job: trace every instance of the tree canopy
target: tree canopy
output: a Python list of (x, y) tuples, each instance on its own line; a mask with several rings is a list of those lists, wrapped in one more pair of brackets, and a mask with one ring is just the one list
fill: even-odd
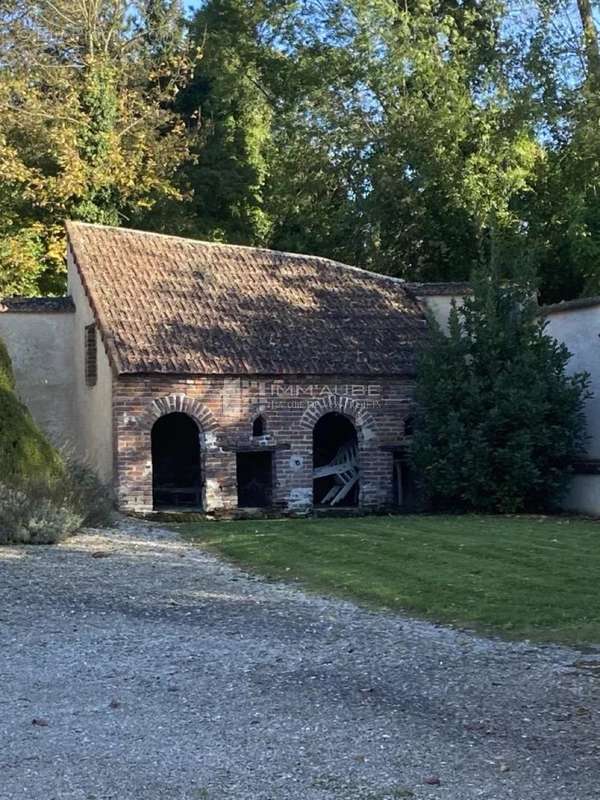
[(184, 40), (182, 19), (176, 3), (163, 0), (133, 3), (122, 0), (10, 0), (0, 3), (0, 294), (60, 290), (62, 281), (64, 254), (62, 223), (66, 217), (114, 225), (136, 220), (155, 204), (179, 194), (172, 179), (178, 166), (187, 156), (188, 146), (184, 123), (172, 109), (173, 99), (192, 68), (193, 56)]
[(3, 0), (0, 11), (0, 294), (61, 291), (64, 217), (146, 228), (195, 237), (315, 253), (414, 280), (461, 280), (486, 263), (498, 271), (534, 271), (544, 300), (552, 301), (600, 291), (600, 217), (597, 194), (600, 166), (600, 53), (597, 28), (600, 4), (593, 0), (273, 0), (205, 0), (189, 18), (177, 0)]

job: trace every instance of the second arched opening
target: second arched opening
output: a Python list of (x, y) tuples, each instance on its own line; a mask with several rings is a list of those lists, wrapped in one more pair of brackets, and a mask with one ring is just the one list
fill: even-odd
[(317, 506), (357, 506), (359, 497), (359, 454), (357, 430), (349, 418), (338, 412), (329, 412), (319, 419), (313, 430), (313, 503)]

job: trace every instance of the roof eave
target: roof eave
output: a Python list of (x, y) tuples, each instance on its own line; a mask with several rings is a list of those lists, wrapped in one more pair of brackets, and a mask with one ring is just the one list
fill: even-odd
[(107, 324), (102, 314), (95, 303), (84, 274), (77, 257), (76, 246), (70, 228), (70, 222), (66, 220), (65, 225), (67, 240), (67, 249), (69, 250), (93, 315), (96, 321), (102, 342), (108, 359), (112, 369), (116, 374), (122, 374), (125, 370), (124, 366), (120, 358)]

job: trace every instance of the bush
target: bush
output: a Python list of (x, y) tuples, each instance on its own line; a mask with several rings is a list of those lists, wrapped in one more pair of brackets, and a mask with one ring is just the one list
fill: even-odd
[(566, 366), (571, 356), (566, 347), (547, 335), (535, 301), (527, 287), (501, 286), (492, 279), (480, 279), (462, 307), (452, 307), (448, 336), (432, 323), (432, 340), (420, 359), (417, 383), (418, 418), (413, 443), (413, 458), (423, 478), (427, 499), (434, 508), (506, 513), (552, 510), (558, 506), (570, 480), (570, 464), (585, 448), (584, 402), (588, 395), (589, 378), (586, 374), (566, 375)]
[(72, 461), (67, 464), (63, 478), (47, 482), (29, 482), (16, 485), (0, 484), (0, 544), (49, 544), (61, 541), (85, 526), (104, 526), (112, 524), (113, 506), (111, 494), (90, 469)]
[(51, 544), (60, 541), (76, 531), (82, 525), (83, 517), (69, 502), (60, 489), (43, 484), (32, 484), (25, 488), (12, 487), (5, 484), (0, 484), (0, 544)]
[(66, 481), (66, 488), (68, 493), (69, 503), (81, 516), (83, 525), (93, 527), (110, 526), (114, 518), (114, 500), (111, 490), (99, 480), (95, 472), (89, 467), (70, 458), (67, 462)]

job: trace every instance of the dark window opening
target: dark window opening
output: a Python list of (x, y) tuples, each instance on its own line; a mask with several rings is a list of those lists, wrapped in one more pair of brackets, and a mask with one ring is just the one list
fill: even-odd
[(97, 381), (97, 346), (96, 325), (92, 324), (85, 327), (84, 336), (85, 360), (85, 376), (86, 384), (91, 387), (96, 385)]
[(356, 429), (348, 418), (336, 412), (331, 412), (322, 417), (317, 423), (313, 431), (313, 501), (315, 505), (348, 506), (357, 506), (359, 497), (359, 477), (358, 444)]
[(264, 418), (261, 414), (254, 420), (253, 424), (252, 435), (255, 437), (263, 436), (266, 432), (266, 423)]
[(404, 436), (408, 437), (413, 435), (415, 426), (414, 417), (410, 416), (405, 419), (404, 424)]
[(152, 429), (153, 502), (154, 508), (185, 507), (200, 509), (202, 505), (201, 459), (199, 435), (198, 427), (191, 417), (183, 413), (176, 412), (164, 416), (158, 419)]
[(418, 504), (418, 498), (417, 485), (415, 480), (414, 471), (404, 455), (394, 457), (393, 466), (393, 481), (392, 494), (394, 506), (405, 511), (412, 511), (417, 510)]
[(237, 456), (237, 472), (238, 506), (242, 508), (263, 508), (271, 506), (272, 502), (272, 452), (239, 452)]

